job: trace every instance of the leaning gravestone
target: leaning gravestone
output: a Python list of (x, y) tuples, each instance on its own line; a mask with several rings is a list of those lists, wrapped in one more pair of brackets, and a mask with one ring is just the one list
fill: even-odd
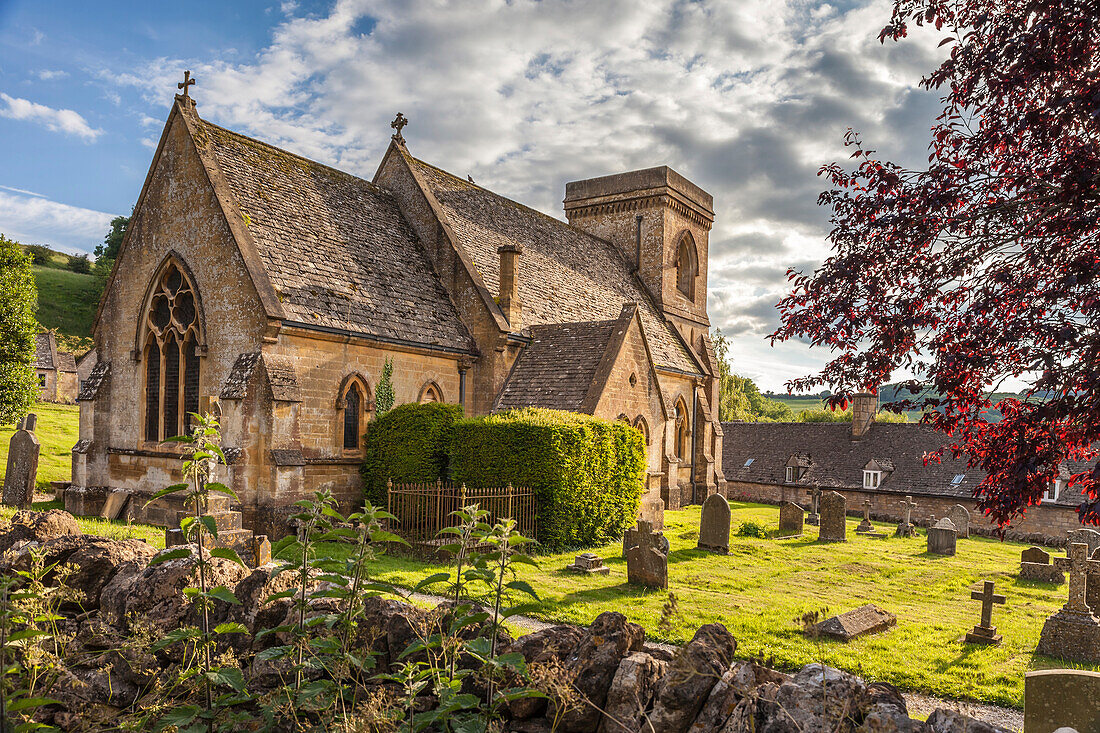
[(1100, 532), (1087, 528), (1081, 528), (1073, 530), (1067, 532), (1067, 548), (1074, 544), (1081, 543), (1086, 544), (1089, 557), (1100, 547)]
[(639, 520), (636, 528), (628, 530), (623, 544), (628, 546), (625, 552), (629, 583), (651, 588), (668, 589), (667, 575), (668, 540), (660, 533), (652, 531), (651, 525), (644, 520)]
[(838, 492), (830, 491), (822, 494), (819, 504), (820, 516), (819, 541), (824, 542), (846, 542), (846, 504), (845, 497)]
[(932, 554), (947, 555), (955, 555), (957, 538), (956, 529), (952, 521), (945, 517), (929, 528), (927, 539), (927, 551)]
[(823, 636), (847, 642), (860, 636), (879, 633), (888, 629), (896, 624), (896, 616), (879, 608), (871, 603), (825, 620), (814, 625), (806, 632), (808, 636)]
[(1097, 709), (1097, 701), (1100, 697), (1100, 673), (1081, 670), (1050, 669), (1025, 672), (1024, 715), (1024, 733), (1037, 733), (1050, 732), (1068, 728), (1083, 733), (1100, 733), (1100, 714)]
[(698, 543), (697, 548), (721, 554), (728, 554), (731, 520), (731, 511), (728, 501), (720, 494), (713, 494), (704, 501), (702, 508)]
[(1036, 651), (1041, 654), (1076, 662), (1095, 663), (1100, 662), (1100, 623), (1091, 612), (1086, 602), (1086, 588), (1089, 576), (1100, 574), (1100, 560), (1089, 559), (1087, 544), (1075, 543), (1069, 547), (1068, 556), (1055, 558), (1054, 563), (1059, 569), (1068, 572), (1068, 601), (1058, 612), (1049, 617), (1044, 624)]
[(3, 504), (29, 510), (32, 501), (36, 484), (40, 445), (34, 433), (37, 419), (35, 414), (31, 413), (26, 416), (10, 440), (2, 496)]
[(970, 518), (968, 510), (962, 504), (957, 504), (949, 510), (947, 517), (951, 520), (955, 527), (957, 538), (964, 539), (969, 539), (969, 526)]
[(804, 515), (804, 511), (799, 505), (792, 502), (782, 502), (779, 508), (779, 532), (780, 536), (792, 536), (803, 534)]
[(1021, 558), (1019, 580), (1030, 580), (1060, 584), (1065, 582), (1064, 572), (1051, 564), (1051, 555), (1040, 547), (1029, 547), (1021, 552)]

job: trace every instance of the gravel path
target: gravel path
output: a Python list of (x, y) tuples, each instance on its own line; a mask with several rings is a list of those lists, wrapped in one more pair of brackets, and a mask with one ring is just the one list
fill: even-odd
[[(1023, 713), (1019, 710), (992, 705), (941, 698), (919, 693), (902, 693), (910, 715), (924, 719), (937, 709), (942, 708), (956, 711), (985, 722), (1016, 732), (1023, 731)], [(538, 631), (557, 625), (526, 616), (519, 615), (508, 618), (508, 623), (533, 632)], [(444, 597), (417, 593), (410, 596), (411, 600), (434, 605), (446, 601)], [(672, 652), (676, 649), (675, 645), (657, 642), (652, 645)]]

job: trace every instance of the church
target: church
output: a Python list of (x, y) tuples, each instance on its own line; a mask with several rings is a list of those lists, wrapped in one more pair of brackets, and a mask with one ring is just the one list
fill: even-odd
[(671, 508), (701, 500), (722, 486), (717, 364), (708, 334), (707, 297), (708, 234), (714, 218), (712, 196), (669, 168), (659, 167), (568, 183), (563, 200), (567, 224), (414, 158), (403, 138), (404, 116), (370, 182), (204, 121), (186, 85), (180, 85), (97, 313), (93, 333), (98, 361), (79, 391), (80, 435), (73, 452), (72, 491), (125, 490), (142, 497), (179, 480), (180, 448), (166, 439), (188, 431), (188, 412), (217, 415), (229, 465), (223, 478), (238, 494), (247, 527), (266, 528), (279, 508), (327, 487), (348, 507), (360, 499), (359, 467), (382, 367), (391, 359), (396, 402), (459, 402), (468, 416), (533, 405), (627, 421), (642, 433), (648, 447), (649, 486)]

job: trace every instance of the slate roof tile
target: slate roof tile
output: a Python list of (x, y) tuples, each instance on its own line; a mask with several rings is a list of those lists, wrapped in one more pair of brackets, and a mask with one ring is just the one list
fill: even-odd
[(55, 348), (53, 344), (53, 336), (49, 333), (41, 333), (36, 335), (35, 340), (35, 361), (34, 366), (36, 369), (51, 370), (57, 367), (54, 362), (54, 354)]

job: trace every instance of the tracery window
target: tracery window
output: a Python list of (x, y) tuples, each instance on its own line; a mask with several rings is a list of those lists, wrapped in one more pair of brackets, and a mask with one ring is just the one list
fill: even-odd
[(199, 329), (196, 293), (190, 281), (175, 264), (169, 264), (157, 282), (146, 317), (146, 336), (143, 354), (145, 365), (145, 437), (147, 441), (158, 442), (188, 432), (191, 420), (189, 413), (199, 412), (200, 359), (198, 353)]
[(677, 287), (690, 301), (695, 299), (695, 283), (698, 272), (698, 261), (696, 253), (694, 240), (688, 232), (681, 237), (677, 251), (676, 262)]

